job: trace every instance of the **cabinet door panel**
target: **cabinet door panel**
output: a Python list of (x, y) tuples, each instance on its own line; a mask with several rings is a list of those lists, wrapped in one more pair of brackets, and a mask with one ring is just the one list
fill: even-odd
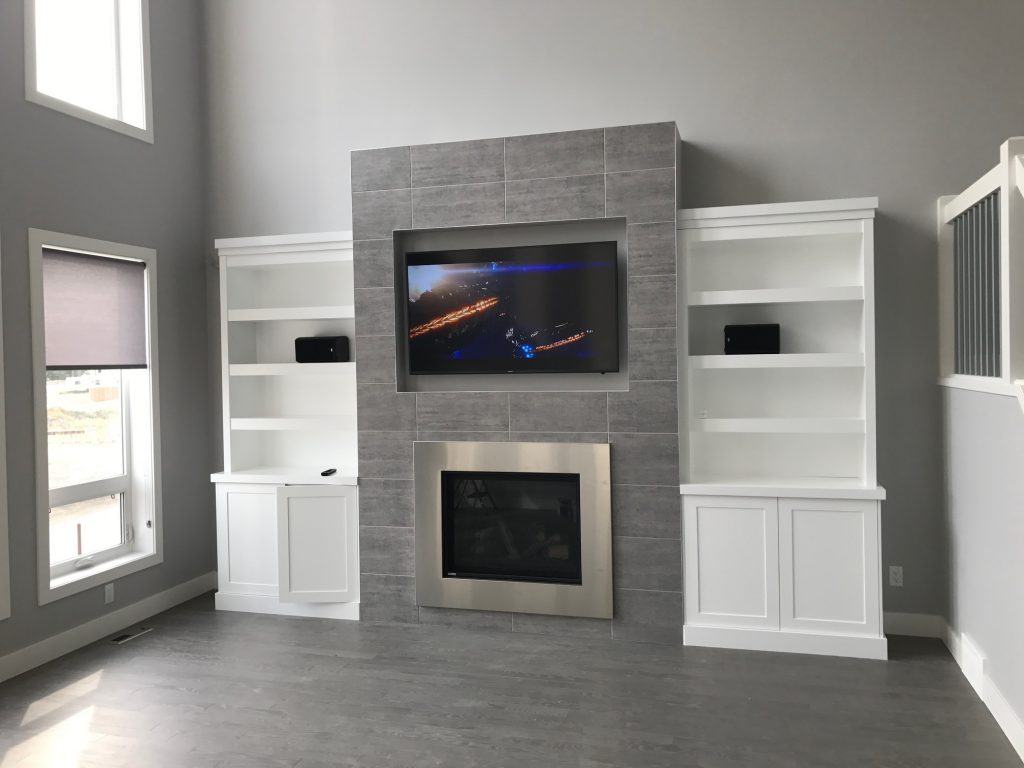
[(781, 627), (790, 629), (878, 635), (880, 630), (879, 587), (878, 502), (805, 499), (780, 499), (780, 516)]
[(686, 623), (691, 624), (742, 627), (779, 628), (777, 499), (771, 498), (715, 497), (687, 497), (684, 501), (686, 597)]
[(271, 486), (218, 484), (217, 493), (219, 590), (223, 592), (254, 595), (277, 595), (278, 587), (276, 488)]
[(280, 598), (282, 602), (352, 602), (358, 599), (358, 527), (356, 489), (352, 487), (286, 486), (278, 489), (278, 556), (280, 579)]

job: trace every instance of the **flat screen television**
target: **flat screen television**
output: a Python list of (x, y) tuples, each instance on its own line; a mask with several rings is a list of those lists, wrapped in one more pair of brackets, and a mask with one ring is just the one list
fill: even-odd
[(410, 374), (559, 373), (603, 373), (619, 371), (618, 275), (616, 241), (422, 252), (406, 253), (406, 338)]

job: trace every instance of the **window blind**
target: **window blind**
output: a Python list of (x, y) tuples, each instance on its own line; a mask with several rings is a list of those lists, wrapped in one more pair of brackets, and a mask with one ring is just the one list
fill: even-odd
[(145, 263), (138, 261), (83, 254), (43, 248), (43, 265), (45, 349), (46, 368), (54, 369), (146, 368), (147, 362)]

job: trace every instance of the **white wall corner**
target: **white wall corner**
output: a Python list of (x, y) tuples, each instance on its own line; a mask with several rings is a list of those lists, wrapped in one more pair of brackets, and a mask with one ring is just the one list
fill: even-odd
[(945, 642), (951, 654), (982, 701), (987, 707), (1017, 753), (1024, 763), (1024, 721), (989, 675), (989, 670), (986, 656), (967, 633), (958, 633), (951, 627), (947, 627)]
[(130, 626), (217, 588), (217, 573), (212, 571), (132, 604), (111, 612), (78, 626), (6, 655), (0, 658), (0, 683), (83, 647)]

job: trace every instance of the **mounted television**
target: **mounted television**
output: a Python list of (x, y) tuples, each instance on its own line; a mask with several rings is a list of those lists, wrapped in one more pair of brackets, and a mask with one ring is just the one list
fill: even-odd
[(619, 371), (618, 280), (616, 241), (406, 253), (406, 336), (410, 374), (555, 373), (603, 373)]

